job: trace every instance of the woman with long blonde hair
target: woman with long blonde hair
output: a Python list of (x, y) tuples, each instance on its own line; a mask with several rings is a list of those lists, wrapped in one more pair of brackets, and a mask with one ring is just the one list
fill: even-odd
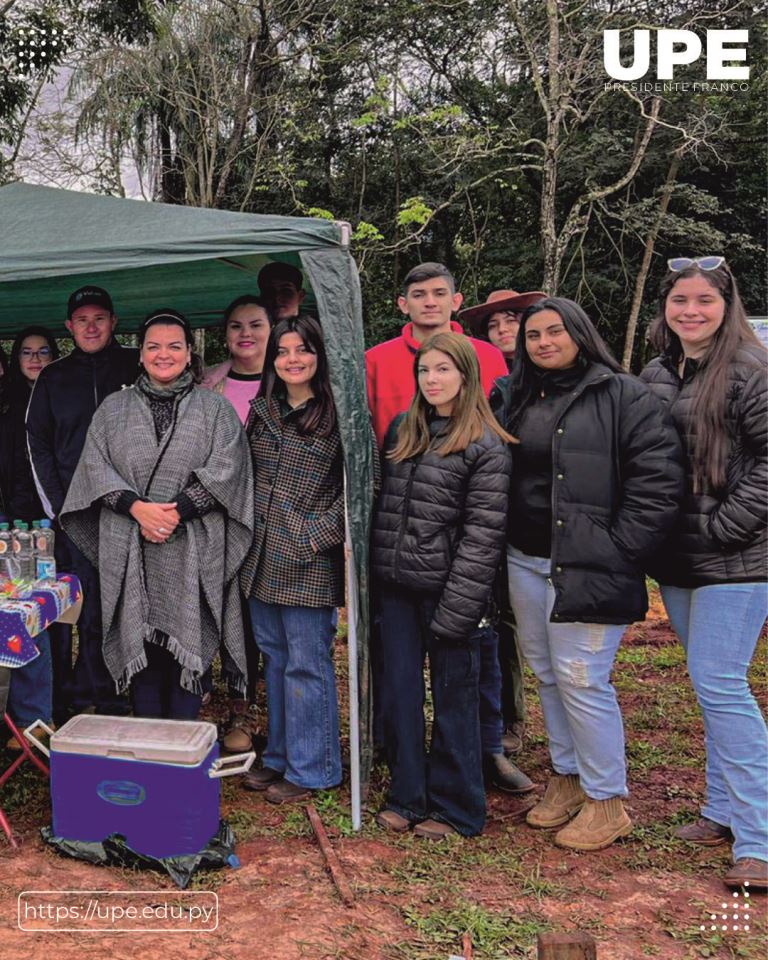
[[(439, 333), (422, 343), (413, 363), (417, 392), (408, 410), (393, 421), (386, 436), (383, 485), (374, 522), (372, 571), (381, 607), (382, 657), (381, 695), (386, 747), (391, 783), (387, 801), (376, 820), (386, 828), (437, 840), (454, 833), (470, 836), (481, 832), (485, 819), (479, 712), (479, 664), (478, 624), (485, 613), (504, 540), (511, 461), (508, 445), (513, 439), (495, 421), (482, 388), (477, 357), (469, 339), (454, 333)], [(431, 674), (434, 717), (429, 755), (425, 753), (424, 683), (423, 666), (428, 654)]]

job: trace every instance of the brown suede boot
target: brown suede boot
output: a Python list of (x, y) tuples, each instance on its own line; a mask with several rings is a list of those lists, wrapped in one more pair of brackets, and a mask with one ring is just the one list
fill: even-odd
[(224, 750), (230, 753), (238, 753), (250, 751), (252, 747), (252, 737), (251, 718), (249, 714), (249, 704), (247, 699), (234, 699), (229, 701), (230, 713), (229, 722), (222, 742)]
[(560, 846), (576, 850), (591, 851), (602, 849), (610, 845), (617, 839), (628, 835), (632, 829), (632, 822), (624, 809), (621, 797), (615, 797), (604, 800), (595, 800), (587, 798), (578, 815), (565, 827), (556, 834), (555, 843)]
[(548, 782), (544, 796), (527, 814), (526, 820), (529, 825), (538, 828), (550, 828), (562, 825), (574, 816), (581, 808), (587, 797), (581, 789), (578, 775), (565, 775), (553, 774)]

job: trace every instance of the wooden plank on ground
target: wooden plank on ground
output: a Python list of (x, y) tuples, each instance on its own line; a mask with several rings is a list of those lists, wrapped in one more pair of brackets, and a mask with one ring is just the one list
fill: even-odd
[(348, 883), (341, 864), (332, 847), (318, 813), (313, 804), (307, 804), (306, 812), (313, 829), (337, 890), (345, 906), (352, 906), (354, 902), (354, 896)]
[(537, 941), (538, 952), (537, 954), (538, 960), (596, 960), (597, 956), (595, 942), (591, 935), (584, 933), (560, 933), (548, 932), (539, 934)]

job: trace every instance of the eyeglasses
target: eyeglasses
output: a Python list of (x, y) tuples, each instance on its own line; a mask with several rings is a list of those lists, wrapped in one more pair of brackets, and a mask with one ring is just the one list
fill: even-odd
[(673, 272), (681, 272), (693, 266), (695, 266), (704, 271), (712, 271), (722, 266), (725, 262), (725, 257), (721, 256), (707, 256), (698, 258), (688, 258), (682, 257), (669, 259), (667, 263), (669, 270)]
[(20, 357), (26, 360), (36, 359), (35, 358), (42, 360), (51, 358), (51, 349), (48, 347), (42, 347), (37, 350), (33, 350), (30, 348), (22, 348), (20, 351)]

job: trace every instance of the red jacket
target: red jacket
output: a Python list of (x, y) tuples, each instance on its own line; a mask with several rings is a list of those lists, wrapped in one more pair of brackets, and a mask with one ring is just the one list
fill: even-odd
[[(413, 368), (414, 358), (421, 344), (413, 338), (412, 323), (407, 323), (402, 329), (400, 336), (370, 348), (366, 353), (366, 366), (368, 401), (378, 445), (382, 447), (387, 430), (393, 419), (410, 405), (416, 389)], [(502, 353), (490, 343), (473, 338), (469, 338), (478, 356), (483, 387), (488, 396), (496, 379), (507, 375), (508, 370)], [(451, 322), (451, 331), (463, 334), (461, 326), (455, 322)]]

